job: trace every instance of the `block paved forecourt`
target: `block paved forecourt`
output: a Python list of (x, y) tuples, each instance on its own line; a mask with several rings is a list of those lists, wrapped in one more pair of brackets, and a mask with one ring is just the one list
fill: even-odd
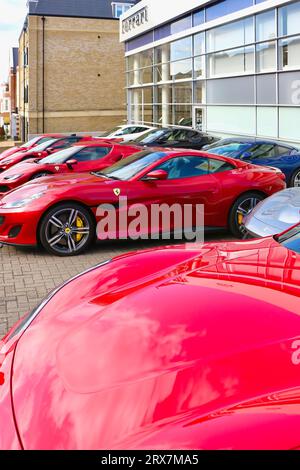
[[(0, 249), (0, 338), (13, 326), (15, 322), (27, 312), (34, 308), (50, 291), (75, 275), (103, 261), (127, 252), (156, 247), (170, 244), (170, 242), (160, 241), (111, 241), (99, 243), (83, 254), (77, 257), (63, 258), (52, 256), (40, 249), (30, 248), (18, 248), (5, 246)], [(206, 241), (233, 239), (228, 233), (215, 233), (206, 236)]]

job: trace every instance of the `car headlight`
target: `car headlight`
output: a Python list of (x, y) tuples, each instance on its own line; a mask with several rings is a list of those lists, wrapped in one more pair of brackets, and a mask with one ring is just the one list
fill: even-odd
[(12, 181), (16, 180), (22, 176), (24, 175), (20, 174), (14, 174), (16, 175), (6, 176), (4, 179), (8, 181)]
[(25, 206), (34, 200), (35, 200), (41, 197), (46, 193), (44, 192), (39, 192), (28, 197), (20, 200), (12, 201), (14, 202), (3, 203), (2, 208), (7, 208), (5, 209), (14, 208), (20, 208)]
[(5, 160), (1, 161), (1, 165), (5, 165), (10, 163), (14, 160), (11, 159), (7, 159), (9, 160)]

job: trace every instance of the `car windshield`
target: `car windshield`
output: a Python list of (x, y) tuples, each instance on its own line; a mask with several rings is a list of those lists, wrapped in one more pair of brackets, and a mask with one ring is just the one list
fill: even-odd
[(26, 143), (21, 146), (24, 148), (28, 148), (40, 141), (40, 136), (38, 136), (30, 140)]
[(283, 246), (288, 249), (295, 252), (300, 254), (300, 224), (298, 224), (298, 225), (292, 228), (288, 231), (282, 235), (276, 236), (275, 235), (275, 240)]
[(41, 164), (60, 164), (64, 163), (80, 150), (81, 150), (85, 147), (75, 146), (77, 147), (71, 147), (67, 148), (47, 157), (44, 158), (37, 163)]
[(33, 148), (34, 152), (39, 152), (43, 151), (49, 147), (57, 141), (57, 139), (51, 139), (44, 142)]
[(162, 137), (165, 136), (168, 131), (161, 129), (159, 130), (151, 130), (142, 136), (135, 139), (134, 138), (134, 142), (141, 144), (147, 144), (158, 140)]
[(148, 167), (148, 166), (164, 157), (166, 154), (163, 152), (154, 152), (144, 151), (142, 152), (138, 152), (131, 156), (100, 172), (94, 174), (101, 177), (104, 176), (108, 178), (119, 180), (129, 180), (137, 174)]
[(100, 137), (100, 138), (102, 137), (106, 137), (117, 132), (121, 130), (121, 126), (118, 126), (114, 128), (109, 130), (109, 131), (104, 132)]
[(209, 147), (205, 148), (205, 151), (209, 153), (219, 155), (233, 157), (233, 158), (238, 156), (249, 148), (249, 143), (233, 142), (230, 142), (222, 144), (222, 143), (210, 145)]

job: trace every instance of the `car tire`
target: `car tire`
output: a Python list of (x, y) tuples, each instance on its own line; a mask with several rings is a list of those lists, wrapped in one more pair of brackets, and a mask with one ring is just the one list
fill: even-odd
[(52, 173), (44, 172), (40, 172), (42, 173), (38, 173), (34, 175), (30, 178), (30, 181), (43, 177), (52, 175)]
[(239, 219), (242, 213), (243, 217), (244, 216), (250, 213), (258, 203), (265, 199), (265, 196), (262, 194), (254, 192), (250, 192), (242, 195), (236, 200), (231, 209), (229, 217), (229, 228), (231, 232), (235, 237), (239, 238), (243, 238), (245, 235), (245, 231), (242, 223)]
[(300, 168), (298, 168), (293, 174), (290, 181), (290, 187), (300, 187)]
[(60, 204), (49, 210), (43, 217), (39, 226), (38, 233), (38, 237), (41, 244), (48, 253), (58, 256), (75, 256), (80, 254), (86, 250), (95, 238), (95, 223), (93, 218), (88, 209), (78, 203), (66, 203)]

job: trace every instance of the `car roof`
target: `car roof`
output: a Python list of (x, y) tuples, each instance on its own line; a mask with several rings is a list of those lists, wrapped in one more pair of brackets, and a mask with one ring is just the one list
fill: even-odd
[(147, 128), (152, 129), (152, 127), (144, 124), (128, 124), (124, 125), (120, 125), (115, 127), (121, 128), (136, 127), (143, 127)]
[(245, 164), (236, 159), (227, 156), (219, 155), (215, 155), (211, 153), (206, 152), (202, 150), (198, 150), (179, 148), (171, 148), (173, 147), (167, 148), (157, 147), (148, 147), (147, 150), (142, 147), (141, 152), (146, 151), (149, 153), (153, 152), (153, 153), (157, 152), (162, 154), (161, 159), (167, 157), (193, 156), (204, 157), (210, 159), (221, 160), (229, 163), (236, 167), (241, 165), (244, 166)]
[(44, 134), (40, 135), (40, 138), (48, 137), (57, 138), (67, 137), (68, 136), (63, 136), (65, 135), (59, 133), (55, 134), (56, 133), (51, 134), (53, 133), (46, 133), (48, 134)]
[(111, 147), (117, 144), (115, 143), (117, 142), (106, 140), (108, 141), (102, 140), (90, 140), (86, 139), (88, 140), (82, 140), (73, 144), (72, 143), (72, 147), (77, 147), (75, 146), (84, 147)]
[(207, 136), (211, 135), (203, 131), (197, 130), (199, 129), (190, 128), (182, 126), (173, 126), (171, 127), (165, 127), (154, 129), (157, 130), (161, 130), (166, 132), (169, 131), (173, 131), (180, 130), (184, 131), (197, 133), (197, 134), (205, 136)]
[(251, 138), (247, 138), (237, 137), (235, 138), (229, 138), (223, 139), (218, 142), (216, 142), (216, 145), (222, 145), (225, 143), (235, 142), (249, 144), (255, 144), (253, 143), (262, 144), (270, 144), (277, 145), (291, 149), (295, 149), (298, 148), (283, 142), (270, 139)]

